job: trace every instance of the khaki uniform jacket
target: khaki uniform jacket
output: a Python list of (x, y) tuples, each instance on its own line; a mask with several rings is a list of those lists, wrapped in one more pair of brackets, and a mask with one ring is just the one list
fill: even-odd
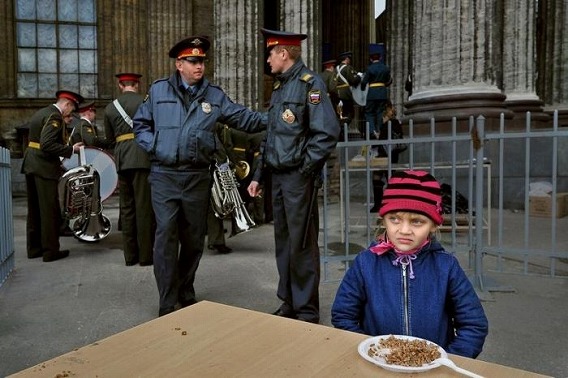
[(341, 74), (348, 82), (345, 82), (338, 73), (337, 84), (337, 91), (339, 99), (344, 100), (353, 100), (351, 89), (348, 87), (352, 86), (356, 86), (360, 83), (361, 79), (357, 74), (357, 71), (350, 65), (343, 64), (339, 64), (336, 68), (337, 72)]
[[(128, 134), (133, 134), (133, 129), (128, 125), (112, 102), (105, 107), (104, 122), (104, 129), (107, 142), (115, 144), (114, 151), (114, 155), (118, 172), (130, 169), (150, 169), (150, 162), (147, 153), (138, 145), (133, 137), (116, 143), (116, 138)], [(119, 102), (125, 111), (132, 119), (138, 108), (143, 101), (143, 97), (135, 92), (125, 92), (117, 98)]]
[(73, 147), (66, 144), (67, 140), (67, 133), (66, 126), (59, 109), (53, 104), (37, 111), (32, 117), (29, 122), (29, 144), (25, 151), (21, 172), (25, 174), (33, 174), (48, 179), (59, 180), (64, 171), (61, 165), (60, 157), (70, 158), (73, 154)]
[(81, 118), (79, 122), (75, 127), (73, 133), (71, 137), (71, 145), (79, 142), (83, 142), (85, 146), (92, 146), (100, 148), (105, 148), (109, 146), (109, 143), (108, 143), (97, 135), (96, 127), (90, 122), (87, 119)]

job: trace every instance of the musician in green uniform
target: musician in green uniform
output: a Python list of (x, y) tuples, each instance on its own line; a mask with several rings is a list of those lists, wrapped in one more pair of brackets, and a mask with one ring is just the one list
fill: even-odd
[(337, 75), (335, 67), (336, 63), (336, 59), (330, 59), (332, 60), (327, 60), (322, 63), (323, 70), (320, 74), (320, 76), (324, 82), (330, 99), (335, 110), (339, 102), (337, 90)]
[(155, 220), (151, 202), (151, 195), (148, 180), (150, 169), (150, 163), (148, 155), (135, 141), (132, 126), (132, 118), (143, 101), (143, 97), (139, 93), (139, 82), (142, 75), (135, 73), (120, 73), (115, 75), (118, 79), (118, 87), (122, 94), (105, 108), (104, 121), (105, 137), (114, 144), (114, 154), (118, 176), (121, 227), (123, 238), (123, 246), (125, 262), (128, 267), (137, 264), (144, 266), (153, 265), (153, 250), (155, 227)]
[[(342, 116), (346, 118), (349, 122), (353, 120), (355, 116), (354, 102), (350, 86), (356, 87), (361, 81), (362, 73), (358, 73), (352, 66), (352, 52), (350, 51), (340, 53), (338, 61), (340, 62), (336, 68), (337, 76), (337, 91), (339, 100), (340, 100), (342, 112)], [(362, 125), (359, 130), (362, 131)]]
[(64, 118), (72, 113), (83, 99), (82, 95), (66, 90), (61, 90), (56, 93), (56, 103), (39, 110), (33, 115), (29, 122), (29, 142), (24, 155), (22, 170), (26, 177), (28, 209), (27, 222), (27, 255), (30, 259), (42, 257), (44, 262), (50, 262), (64, 258), (69, 255), (69, 250), (60, 250), (59, 234), (61, 224), (63, 224), (58, 195), (58, 184), (63, 172), (60, 157), (69, 158), (80, 149), (83, 143), (77, 143), (72, 146), (67, 145), (68, 137)]
[(80, 104), (78, 108), (80, 119), (73, 129), (71, 136), (71, 144), (83, 142), (85, 146), (92, 146), (100, 148), (108, 148), (111, 144), (104, 138), (99, 137), (94, 123), (96, 118), (96, 109), (94, 101), (89, 101)]

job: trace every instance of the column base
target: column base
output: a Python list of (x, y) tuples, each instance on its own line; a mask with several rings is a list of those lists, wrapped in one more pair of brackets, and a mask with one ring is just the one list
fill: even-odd
[[(514, 113), (513, 117), (514, 127), (516, 129), (526, 129), (527, 116), (530, 116), (531, 124), (531, 129), (547, 127), (551, 127), (551, 119), (550, 115), (543, 111), (543, 106), (544, 102), (539, 99), (538, 96), (529, 94), (508, 94), (505, 103), (508, 109), (509, 109)], [(530, 115), (526, 114), (530, 111)]]
[(454, 116), (461, 126), (468, 123), (462, 122), (472, 117), (484, 116), (486, 120), (486, 129), (493, 129), (498, 130), (500, 117), (503, 113), (506, 119), (514, 118), (514, 112), (507, 108), (505, 101), (506, 97), (498, 88), (476, 86), (468, 87), (467, 86), (420, 92), (410, 97), (408, 102), (404, 104), (406, 109), (404, 113), (403, 122), (412, 119), (415, 126), (430, 124), (432, 118), (435, 119), (437, 132), (451, 132), (451, 121)]

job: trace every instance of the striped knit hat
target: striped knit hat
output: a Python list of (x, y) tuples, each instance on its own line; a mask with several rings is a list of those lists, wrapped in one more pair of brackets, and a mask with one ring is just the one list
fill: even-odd
[(442, 211), (442, 201), (440, 185), (433, 176), (424, 171), (394, 171), (384, 192), (379, 215), (383, 216), (387, 213), (394, 211), (407, 211), (420, 213), (429, 217), (432, 221), (438, 225), (442, 224), (443, 220)]

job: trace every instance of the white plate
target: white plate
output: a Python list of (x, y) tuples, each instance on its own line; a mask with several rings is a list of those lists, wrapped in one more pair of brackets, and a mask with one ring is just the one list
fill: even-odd
[(369, 338), (361, 342), (358, 347), (358, 352), (364, 359), (389, 371), (407, 373), (415, 373), (427, 371), (441, 366), (438, 362), (434, 362), (417, 367), (404, 366), (393, 364), (387, 364), (383, 358), (379, 357), (372, 357), (367, 354), (371, 344), (378, 344), (379, 341), (386, 339), (392, 336), (402, 340), (425, 340), (428, 344), (436, 346), (440, 352), (441, 358), (447, 358), (447, 354), (444, 349), (439, 346), (438, 345), (427, 340), (416, 337), (401, 335), (383, 335)]

